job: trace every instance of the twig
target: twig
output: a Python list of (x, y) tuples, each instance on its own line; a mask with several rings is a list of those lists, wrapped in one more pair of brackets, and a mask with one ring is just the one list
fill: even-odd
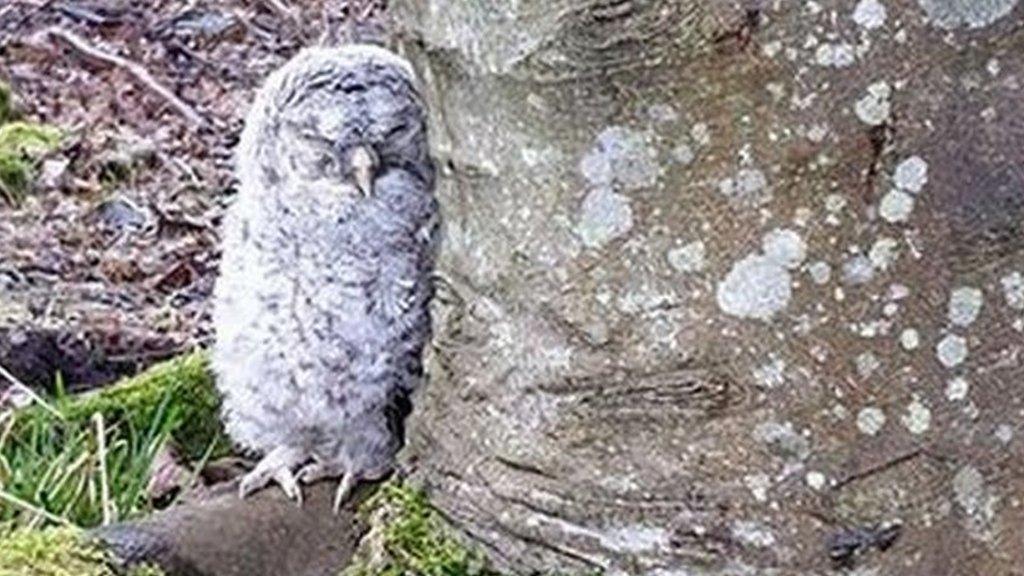
[(99, 467), (101, 495), (102, 525), (109, 525), (113, 520), (113, 512), (110, 500), (110, 494), (107, 465), (106, 461), (107, 451), (104, 421), (101, 411), (93, 414), (92, 419), (96, 429), (97, 445), (97, 455)]
[(0, 499), (9, 504), (45, 518), (50, 521), (56, 523), (69, 527), (75, 527), (75, 525), (67, 519), (52, 513), (42, 508), (36, 506), (0, 489)]
[(835, 484), (831, 486), (831, 490), (839, 490), (852, 483), (888, 470), (918, 457), (926, 454), (925, 449), (917, 448), (907, 452), (897, 455), (882, 462), (868, 467), (865, 469), (852, 473), (838, 480)]
[(259, 3), (263, 5), (279, 16), (283, 17), (289, 20), (294, 24), (299, 24), (299, 19), (292, 9), (286, 4), (284, 0), (259, 0)]
[(203, 127), (208, 126), (208, 120), (179, 98), (170, 90), (158, 82), (144, 67), (137, 63), (115, 54), (111, 54), (90, 45), (85, 39), (70, 31), (55, 26), (48, 29), (47, 33), (52, 37), (61, 41), (86, 57), (100, 63), (124, 69), (138, 81), (157, 94), (183, 116), (195, 125)]
[(0, 375), (14, 386), (26, 394), (34, 402), (39, 405), (45, 410), (56, 416), (59, 420), (64, 421), (65, 419), (64, 415), (52, 405), (45, 400), (29, 387), (23, 383), (0, 364)]

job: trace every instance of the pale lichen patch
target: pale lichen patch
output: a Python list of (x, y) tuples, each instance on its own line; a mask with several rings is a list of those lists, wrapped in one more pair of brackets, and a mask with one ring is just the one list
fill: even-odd
[(1000, 282), (1002, 287), (1006, 303), (1010, 308), (1018, 310), (1024, 310), (1024, 276), (1020, 272), (1014, 271), (1002, 277)]
[(996, 77), (1000, 74), (1001, 70), (1001, 66), (1000, 61), (996, 58), (991, 58), (986, 65), (986, 70), (992, 77)]
[(865, 435), (874, 436), (883, 428), (886, 422), (886, 417), (884, 413), (880, 408), (870, 406), (861, 409), (857, 416), (856, 422), (858, 430)]
[(894, 172), (893, 181), (896, 186), (905, 191), (915, 194), (922, 191), (928, 180), (928, 164), (919, 156), (913, 156), (906, 159), (899, 164)]
[(765, 234), (762, 240), (763, 254), (751, 254), (734, 264), (724, 279), (719, 283), (716, 294), (719, 307), (726, 313), (737, 317), (764, 320), (768, 320), (788, 305), (792, 294), (792, 279), (789, 270), (799, 267), (806, 255), (806, 246), (800, 235), (789, 229), (776, 229)]
[(748, 474), (744, 478), (744, 483), (758, 502), (766, 502), (768, 491), (771, 487), (771, 481), (767, 474), (763, 473)]
[(887, 297), (890, 300), (896, 302), (900, 301), (906, 298), (910, 295), (910, 289), (904, 284), (895, 283), (889, 286)]
[(816, 261), (808, 266), (808, 272), (815, 284), (822, 285), (827, 284), (831, 277), (831, 267), (827, 262), (821, 261)]
[(760, 387), (768, 389), (774, 388), (785, 384), (786, 380), (786, 363), (784, 359), (772, 354), (768, 362), (760, 366), (753, 369), (752, 374), (755, 381)]
[(948, 380), (945, 393), (948, 400), (952, 402), (963, 400), (966, 398), (969, 391), (969, 383), (965, 378), (958, 376)]
[(853, 19), (858, 26), (866, 29), (871, 30), (881, 27), (885, 24), (887, 13), (885, 6), (877, 0), (860, 0), (856, 6), (852, 15)]
[(809, 471), (805, 476), (805, 481), (812, 490), (819, 491), (825, 487), (827, 480), (826, 476), (822, 473), (818, 471)]
[(758, 206), (762, 205), (770, 201), (772, 197), (767, 178), (762, 170), (755, 168), (742, 168), (734, 175), (721, 179), (718, 184), (719, 191), (729, 199)]
[(580, 163), (580, 171), (593, 187), (609, 187), (614, 186), (629, 190), (651, 187), (656, 183), (660, 172), (656, 150), (649, 142), (648, 135), (622, 126), (613, 126), (603, 130), (597, 137), (595, 145), (583, 158)]
[(968, 355), (967, 341), (964, 337), (954, 334), (948, 334), (940, 340), (936, 346), (936, 356), (939, 362), (947, 368), (953, 368), (963, 363), (966, 359)]
[(870, 259), (862, 254), (855, 254), (846, 260), (843, 264), (843, 282), (850, 285), (859, 285), (869, 283), (874, 277), (875, 269)]
[(931, 412), (929, 408), (918, 399), (915, 399), (908, 405), (906, 413), (902, 416), (901, 421), (904, 426), (911, 434), (918, 435), (925, 433), (930, 428), (931, 420)]
[(698, 122), (691, 127), (690, 136), (697, 145), (702, 146), (707, 146), (711, 141), (711, 132), (709, 127), (706, 123)]
[(976, 539), (986, 541), (992, 538), (990, 528), (995, 516), (995, 509), (998, 499), (987, 488), (985, 478), (979, 470), (971, 465), (966, 465), (957, 472), (952, 481), (952, 487), (955, 501), (965, 514), (965, 522), (969, 535)]
[(950, 30), (965, 27), (971, 29), (981, 28), (990, 25), (1010, 13), (1017, 4), (1019, 0), (917, 0), (919, 5), (926, 13), (929, 21), (939, 27)]
[(762, 239), (762, 248), (766, 257), (790, 269), (800, 265), (806, 257), (806, 246), (804, 241), (798, 233), (790, 229), (775, 229), (765, 234)]
[(717, 303), (725, 313), (742, 318), (769, 320), (788, 305), (792, 292), (790, 275), (787, 269), (774, 260), (761, 255), (749, 255), (734, 264), (723, 281), (719, 283), (717, 291)]
[(672, 159), (681, 165), (686, 166), (690, 165), (696, 157), (696, 155), (692, 147), (686, 143), (680, 143), (674, 147), (672, 151)]
[(882, 271), (888, 270), (897, 258), (898, 254), (897, 245), (897, 241), (891, 238), (885, 237), (880, 237), (872, 246), (869, 252), (868, 257), (871, 262), (873, 267)]
[(977, 318), (980, 312), (983, 302), (983, 295), (980, 289), (972, 287), (958, 287), (951, 292), (948, 304), (948, 317), (950, 322), (957, 326), (966, 327), (973, 323)]
[(699, 272), (705, 267), (705, 245), (703, 241), (697, 240), (676, 248), (669, 250), (666, 256), (670, 266), (678, 272), (687, 273)]
[(772, 453), (779, 457), (801, 461), (806, 459), (810, 453), (810, 441), (796, 431), (791, 422), (782, 422), (769, 421), (758, 424), (753, 431), (753, 437), (767, 446)]
[(920, 336), (917, 330), (912, 328), (909, 328), (902, 331), (900, 335), (900, 343), (903, 349), (909, 351), (916, 350), (920, 344)]
[(771, 530), (761, 523), (756, 521), (736, 521), (733, 525), (731, 530), (733, 539), (741, 543), (750, 546), (760, 548), (768, 548), (772, 546), (776, 543), (776, 539)]
[(899, 223), (907, 221), (909, 218), (914, 206), (914, 199), (910, 194), (898, 189), (892, 189), (883, 196), (879, 206), (879, 215), (885, 220), (890, 223)]
[(888, 120), (891, 110), (891, 104), (890, 100), (892, 88), (887, 81), (879, 81), (868, 86), (866, 93), (855, 105), (854, 110), (858, 118), (864, 123), (870, 126), (878, 126), (883, 124)]
[(820, 66), (826, 67), (843, 68), (854, 64), (855, 58), (854, 47), (847, 43), (823, 43), (817, 47), (815, 54), (815, 62)]
[(632, 209), (628, 198), (605, 187), (600, 187), (589, 192), (582, 204), (578, 223), (576, 229), (578, 235), (585, 245), (592, 248), (600, 248), (610, 241), (622, 236), (629, 232), (633, 225)]
[(881, 365), (881, 364), (876, 355), (869, 351), (859, 354), (855, 360), (856, 369), (861, 377), (865, 379), (871, 376)]

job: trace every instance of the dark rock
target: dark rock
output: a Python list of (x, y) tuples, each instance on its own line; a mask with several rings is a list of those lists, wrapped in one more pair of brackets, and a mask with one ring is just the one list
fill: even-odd
[(119, 559), (130, 565), (154, 562), (172, 576), (337, 576), (352, 557), (356, 546), (366, 529), (356, 509), (375, 489), (370, 485), (363, 485), (336, 515), (331, 509), (336, 483), (326, 482), (305, 488), (305, 500), (301, 507), (286, 498), (276, 489), (264, 490), (245, 500), (238, 499), (236, 482), (224, 484), (212, 495), (206, 499), (176, 506), (139, 521), (114, 525), (94, 530), (92, 535), (107, 546)]

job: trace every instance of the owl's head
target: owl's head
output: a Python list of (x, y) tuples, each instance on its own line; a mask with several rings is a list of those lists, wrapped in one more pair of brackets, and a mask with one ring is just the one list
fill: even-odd
[(258, 167), (253, 175), (266, 187), (295, 189), (357, 191), (367, 196), (372, 195), (375, 180), (388, 170), (405, 170), (423, 183), (432, 182), (433, 170), (427, 150), (425, 115), (414, 74), (407, 61), (381, 48), (364, 46), (348, 46), (343, 48), (307, 49), (267, 80), (246, 123), (238, 153), (242, 176), (246, 175), (245, 163), (255, 160)]

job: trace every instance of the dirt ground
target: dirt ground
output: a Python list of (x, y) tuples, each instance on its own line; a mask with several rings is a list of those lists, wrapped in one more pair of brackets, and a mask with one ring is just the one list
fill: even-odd
[(326, 29), (340, 29), (345, 20), (377, 18), (384, 4), (370, 0), (341, 1), (233, 0), (222, 2), (159, 0), (153, 2), (20, 0), (0, 6), (0, 80), (10, 86), (21, 118), (59, 126), (68, 135), (61, 149), (42, 161), (33, 192), (21, 206), (0, 205), (0, 364), (33, 385), (47, 388), (58, 371), (72, 390), (94, 386), (210, 341), (208, 305), (219, 255), (217, 229), (222, 210), (235, 191), (230, 159), (249, 101), (263, 78), (303, 46), (318, 42)]

